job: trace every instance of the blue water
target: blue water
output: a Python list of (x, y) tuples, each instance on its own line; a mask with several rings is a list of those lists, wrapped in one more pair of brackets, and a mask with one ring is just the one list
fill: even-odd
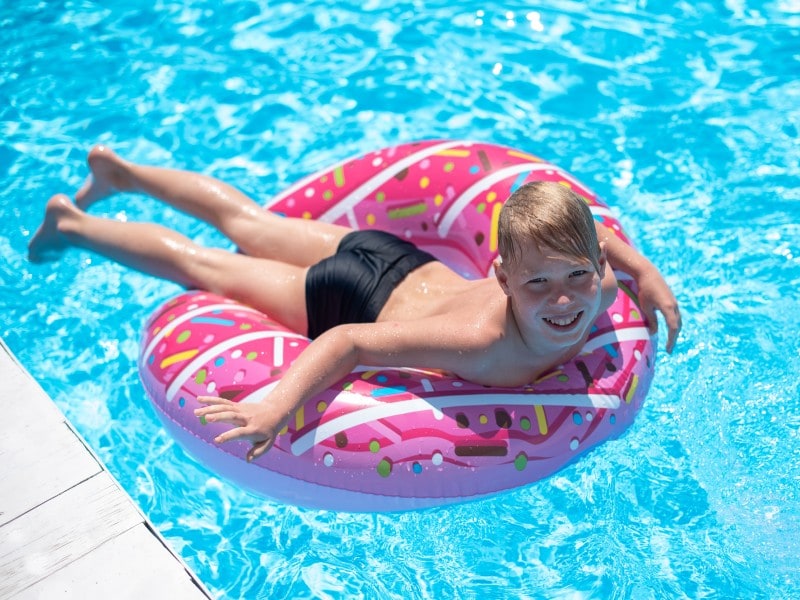
[[(280, 598), (800, 598), (800, 325), (800, 36), (800, 4), (795, 0), (618, 1), (482, 2), (227, 1), (21, 2), (0, 7), (0, 215), (0, 333), (173, 547), (220, 598)], [(324, 165), (381, 146), (430, 137), (468, 138), (509, 145), (539, 154), (576, 174), (615, 208), (644, 254), (660, 267), (681, 301), (686, 326), (674, 356), (660, 355), (654, 388), (630, 432), (541, 483), (477, 503), (397, 515), (353, 515), (300, 509), (242, 493), (192, 460), (164, 434), (144, 395), (135, 367), (139, 330), (148, 313), (179, 289), (79, 251), (68, 251), (59, 262), (37, 267), (26, 262), (26, 246), (49, 194), (74, 191), (87, 173), (83, 158), (92, 144), (103, 141), (131, 160), (213, 173), (261, 200)], [(157, 220), (213, 245), (226, 243), (210, 229), (142, 197), (115, 197), (92, 210), (116, 218)]]

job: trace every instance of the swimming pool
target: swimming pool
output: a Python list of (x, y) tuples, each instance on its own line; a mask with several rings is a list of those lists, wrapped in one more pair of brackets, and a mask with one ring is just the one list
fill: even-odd
[[(144, 2), (133, 0), (116, 8), (88, 2), (22, 3), (0, 8), (4, 39), (0, 85), (2, 257), (0, 261), (0, 333), (163, 534), (209, 587), (225, 597), (524, 598), (794, 597), (800, 587), (800, 388), (799, 296), (800, 282), (800, 85), (798, 81), (800, 6), (796, 1), (622, 2), (549, 2), (531, 10), (524, 2)], [(25, 247), (50, 193), (75, 190), (85, 176), (84, 153), (99, 140), (134, 160), (209, 172), (263, 199), (322, 166), (376, 147), (431, 137), (472, 138), (527, 149), (575, 173), (614, 207), (644, 253), (660, 266), (682, 302), (686, 327), (675, 356), (661, 354), (652, 391), (631, 430), (544, 482), (481, 502), (397, 515), (357, 515), (305, 510), (244, 494), (199, 466), (163, 433), (135, 372), (139, 330), (148, 313), (179, 289), (74, 250), (57, 263), (37, 267), (25, 261)], [(207, 228), (139, 197), (125, 197), (95, 207), (104, 214), (167, 222), (211, 245), (225, 242)]]

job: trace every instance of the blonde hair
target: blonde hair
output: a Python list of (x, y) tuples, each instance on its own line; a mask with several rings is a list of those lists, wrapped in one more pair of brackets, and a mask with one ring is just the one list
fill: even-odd
[(593, 218), (586, 202), (569, 188), (559, 183), (538, 181), (525, 184), (515, 191), (506, 202), (500, 214), (498, 228), (498, 249), (503, 262), (513, 265), (518, 261), (526, 244), (532, 240), (540, 249), (546, 247), (573, 258), (590, 261), (599, 273), (600, 249)]

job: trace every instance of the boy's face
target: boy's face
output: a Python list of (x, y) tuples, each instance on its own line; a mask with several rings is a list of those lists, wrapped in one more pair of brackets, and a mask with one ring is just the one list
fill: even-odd
[(540, 248), (532, 241), (515, 265), (499, 264), (496, 269), (497, 279), (504, 291), (512, 300), (512, 305), (520, 330), (537, 343), (548, 347), (542, 349), (547, 351), (567, 348), (584, 340), (598, 314), (601, 302), (601, 283), (606, 263), (605, 248), (601, 248), (599, 273), (588, 259), (583, 260), (568, 256), (546, 247)]

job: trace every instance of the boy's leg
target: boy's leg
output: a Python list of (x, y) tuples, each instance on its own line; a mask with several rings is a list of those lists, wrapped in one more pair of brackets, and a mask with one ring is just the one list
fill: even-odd
[(106, 147), (96, 146), (89, 154), (88, 161), (93, 174), (76, 195), (76, 203), (84, 210), (95, 202), (117, 191), (128, 191), (145, 193), (214, 226), (235, 243), (243, 253), (252, 256), (267, 258), (300, 266), (309, 266), (334, 253), (342, 237), (349, 232), (348, 228), (310, 220), (280, 217), (265, 210), (250, 198), (235, 188), (214, 178), (197, 173), (136, 164), (124, 160)]
[(245, 303), (265, 313), (294, 330), (303, 333), (307, 331), (305, 304), (305, 276), (308, 269), (284, 263), (199, 246), (184, 236), (159, 225), (118, 221), (91, 216), (82, 211), (64, 195), (56, 195), (48, 201), (45, 220), (30, 242), (29, 251), (31, 260), (40, 260), (47, 251), (56, 250), (70, 245), (79, 246), (96, 252), (134, 269), (190, 287), (208, 290)]

